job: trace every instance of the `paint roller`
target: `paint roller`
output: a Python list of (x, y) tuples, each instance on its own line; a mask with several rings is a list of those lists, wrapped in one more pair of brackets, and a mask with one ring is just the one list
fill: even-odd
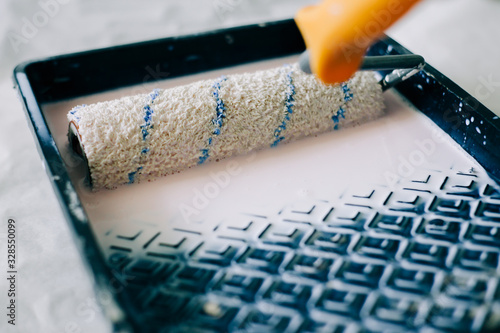
[[(120, 99), (75, 107), (68, 113), (70, 144), (74, 151), (83, 156), (87, 164), (89, 180), (94, 189), (111, 189), (123, 184), (139, 183), (179, 172), (194, 166), (268, 147), (272, 148), (304, 137), (359, 124), (378, 117), (383, 113), (383, 99), (382, 92), (420, 69), (424, 62), (421, 57), (413, 55), (385, 57), (365, 57), (360, 71), (347, 80), (339, 84), (324, 84), (315, 75), (311, 75), (302, 70), (303, 62), (262, 71), (224, 76), (163, 90), (155, 89), (151, 93), (124, 97)], [(379, 82), (372, 70), (393, 68), (395, 63), (399, 68)]]

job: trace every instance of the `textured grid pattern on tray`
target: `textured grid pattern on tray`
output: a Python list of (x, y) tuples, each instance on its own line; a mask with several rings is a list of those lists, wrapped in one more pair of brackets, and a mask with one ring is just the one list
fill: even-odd
[(476, 331), (499, 326), (500, 302), (500, 191), (483, 172), (471, 169), (467, 171), (449, 170), (423, 173), (391, 190), (381, 187), (349, 193), (334, 201), (299, 202), (281, 209), (273, 216), (244, 215), (224, 222), (208, 232), (191, 224), (184, 229), (159, 229), (124, 225), (111, 231), (106, 237), (108, 262), (143, 317), (148, 319), (151, 330), (180, 331), (212, 331), (336, 332), (401, 330)]

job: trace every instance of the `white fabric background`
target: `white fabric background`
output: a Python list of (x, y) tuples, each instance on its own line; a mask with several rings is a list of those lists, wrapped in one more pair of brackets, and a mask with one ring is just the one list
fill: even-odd
[[(69, 229), (60, 211), (58, 203), (44, 170), (20, 103), (16, 97), (11, 78), (14, 66), (22, 61), (54, 55), (224, 27), (291, 17), (302, 6), (316, 2), (311, 0), (164, 0), (134, 1), (112, 0), (0, 0), (0, 228), (0, 309), (7, 307), (6, 252), (7, 218), (15, 218), (18, 228), (18, 265), (17, 326), (7, 325), (6, 310), (0, 310), (0, 332), (110, 332), (109, 325), (100, 312), (91, 288), (91, 280), (84, 269)], [(500, 0), (425, 0), (414, 11), (390, 29), (389, 34), (412, 51), (423, 55), (428, 62), (447, 75), (498, 114), (500, 109)], [(26, 22), (38, 23), (39, 27), (32, 31), (18, 44), (11, 41), (26, 32)], [(46, 3), (52, 3), (51, 16), (45, 22), (40, 14)]]

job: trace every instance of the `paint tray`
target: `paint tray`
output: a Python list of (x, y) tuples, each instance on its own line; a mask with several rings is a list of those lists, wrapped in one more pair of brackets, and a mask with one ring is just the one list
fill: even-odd
[[(113, 301), (102, 305), (116, 332), (270, 332), (495, 331), (500, 329), (500, 194), (497, 182), (500, 176), (500, 122), (494, 114), (431, 66), (385, 93), (386, 114), (378, 120), (253, 153), (211, 163), (148, 183), (124, 186), (112, 191), (92, 192), (86, 184), (84, 162), (69, 150), (66, 114), (74, 105), (102, 101), (233, 73), (253, 71), (295, 62), (305, 46), (292, 19), (186, 36), (170, 38), (59, 56), (23, 64), (15, 69), (14, 78), (47, 171), (98, 292), (111, 293)], [(391, 39), (386, 37), (370, 48), (369, 55), (405, 54), (410, 52)]]

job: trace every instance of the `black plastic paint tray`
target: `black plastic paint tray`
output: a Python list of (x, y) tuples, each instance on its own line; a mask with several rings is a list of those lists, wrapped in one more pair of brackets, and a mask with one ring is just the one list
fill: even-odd
[[(91, 192), (85, 185), (82, 163), (70, 150), (66, 135), (67, 127), (66, 113), (76, 104), (107, 100), (226, 74), (273, 67), (296, 60), (305, 47), (293, 20), (287, 20), (53, 57), (20, 65), (15, 69), (14, 78), (50, 179), (99, 291), (111, 292), (115, 301), (102, 306), (118, 332), (209, 332), (213, 331), (262, 332), (497, 331), (500, 327), (500, 193), (496, 180), (500, 179), (500, 123), (498, 117), (431, 66), (385, 94), (387, 111), (383, 118), (354, 128), (347, 128), (278, 147), (205, 165), (150, 183), (125, 186), (113, 191)], [(410, 53), (389, 37), (375, 44), (368, 52), (373, 55)]]

